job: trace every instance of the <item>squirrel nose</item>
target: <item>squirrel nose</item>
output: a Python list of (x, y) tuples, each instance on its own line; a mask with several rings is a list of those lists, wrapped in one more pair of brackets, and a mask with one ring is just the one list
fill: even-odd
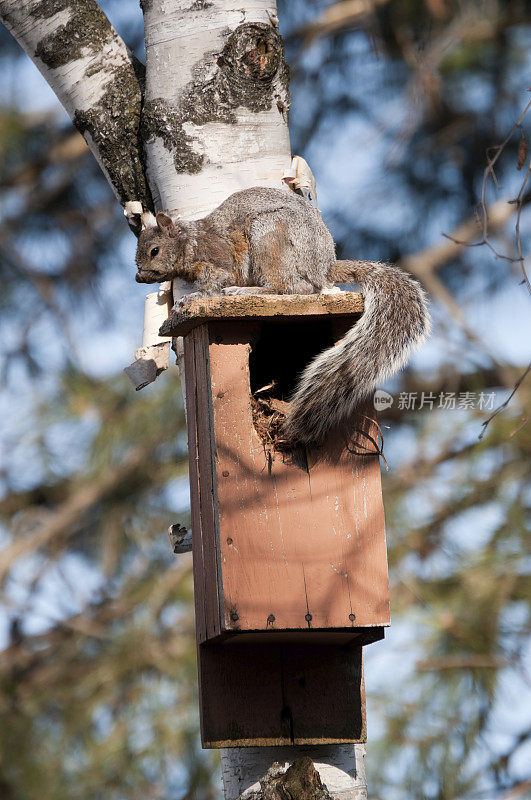
[(145, 283), (147, 282), (145, 278), (141, 272), (139, 272), (141, 271), (137, 272), (135, 278), (136, 282), (141, 283)]

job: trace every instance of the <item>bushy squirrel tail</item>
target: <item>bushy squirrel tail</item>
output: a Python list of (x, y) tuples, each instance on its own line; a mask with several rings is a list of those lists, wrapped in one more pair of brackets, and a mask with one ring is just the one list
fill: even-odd
[(359, 283), (364, 297), (364, 313), (338, 344), (320, 353), (304, 370), (291, 400), (290, 409), (282, 431), (291, 442), (318, 446), (332, 428), (346, 421), (357, 406), (371, 394), (378, 385), (405, 365), (412, 351), (420, 345), (429, 333), (430, 325), (426, 295), (419, 283), (397, 267), (376, 262), (336, 261), (330, 269), (330, 279), (335, 283)]

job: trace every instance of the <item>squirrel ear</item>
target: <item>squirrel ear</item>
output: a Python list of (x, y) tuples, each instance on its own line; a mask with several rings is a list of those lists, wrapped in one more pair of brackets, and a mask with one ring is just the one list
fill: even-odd
[(168, 215), (163, 212), (158, 212), (156, 215), (156, 221), (158, 226), (162, 231), (168, 235), (171, 235), (174, 227), (173, 223), (171, 219)]

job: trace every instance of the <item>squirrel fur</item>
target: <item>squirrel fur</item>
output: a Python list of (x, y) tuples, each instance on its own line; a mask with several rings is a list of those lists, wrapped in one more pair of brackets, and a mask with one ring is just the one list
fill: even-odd
[(136, 260), (138, 282), (153, 283), (180, 277), (194, 284), (195, 297), (226, 293), (301, 294), (317, 293), (334, 283), (359, 283), (364, 297), (364, 313), (339, 343), (319, 354), (302, 372), (282, 432), (290, 442), (306, 445), (319, 445), (331, 429), (348, 420), (355, 408), (373, 392), (377, 385), (404, 366), (412, 350), (420, 345), (430, 331), (426, 295), (418, 283), (399, 268), (383, 263), (360, 261), (336, 261), (333, 239), (320, 215), (308, 200), (294, 193), (270, 188), (255, 187), (235, 193), (207, 216), (195, 221), (175, 221), (160, 211), (156, 217), (157, 225), (143, 231), (139, 237)]

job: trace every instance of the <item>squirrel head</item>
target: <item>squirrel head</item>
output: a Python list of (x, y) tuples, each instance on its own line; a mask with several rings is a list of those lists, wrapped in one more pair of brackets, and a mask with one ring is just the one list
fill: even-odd
[(185, 223), (174, 224), (170, 217), (162, 212), (158, 212), (156, 216), (157, 225), (146, 229), (139, 236), (136, 255), (136, 263), (138, 270), (135, 281), (142, 283), (152, 283), (161, 282), (178, 277), (186, 277), (186, 258), (189, 247), (189, 234)]

